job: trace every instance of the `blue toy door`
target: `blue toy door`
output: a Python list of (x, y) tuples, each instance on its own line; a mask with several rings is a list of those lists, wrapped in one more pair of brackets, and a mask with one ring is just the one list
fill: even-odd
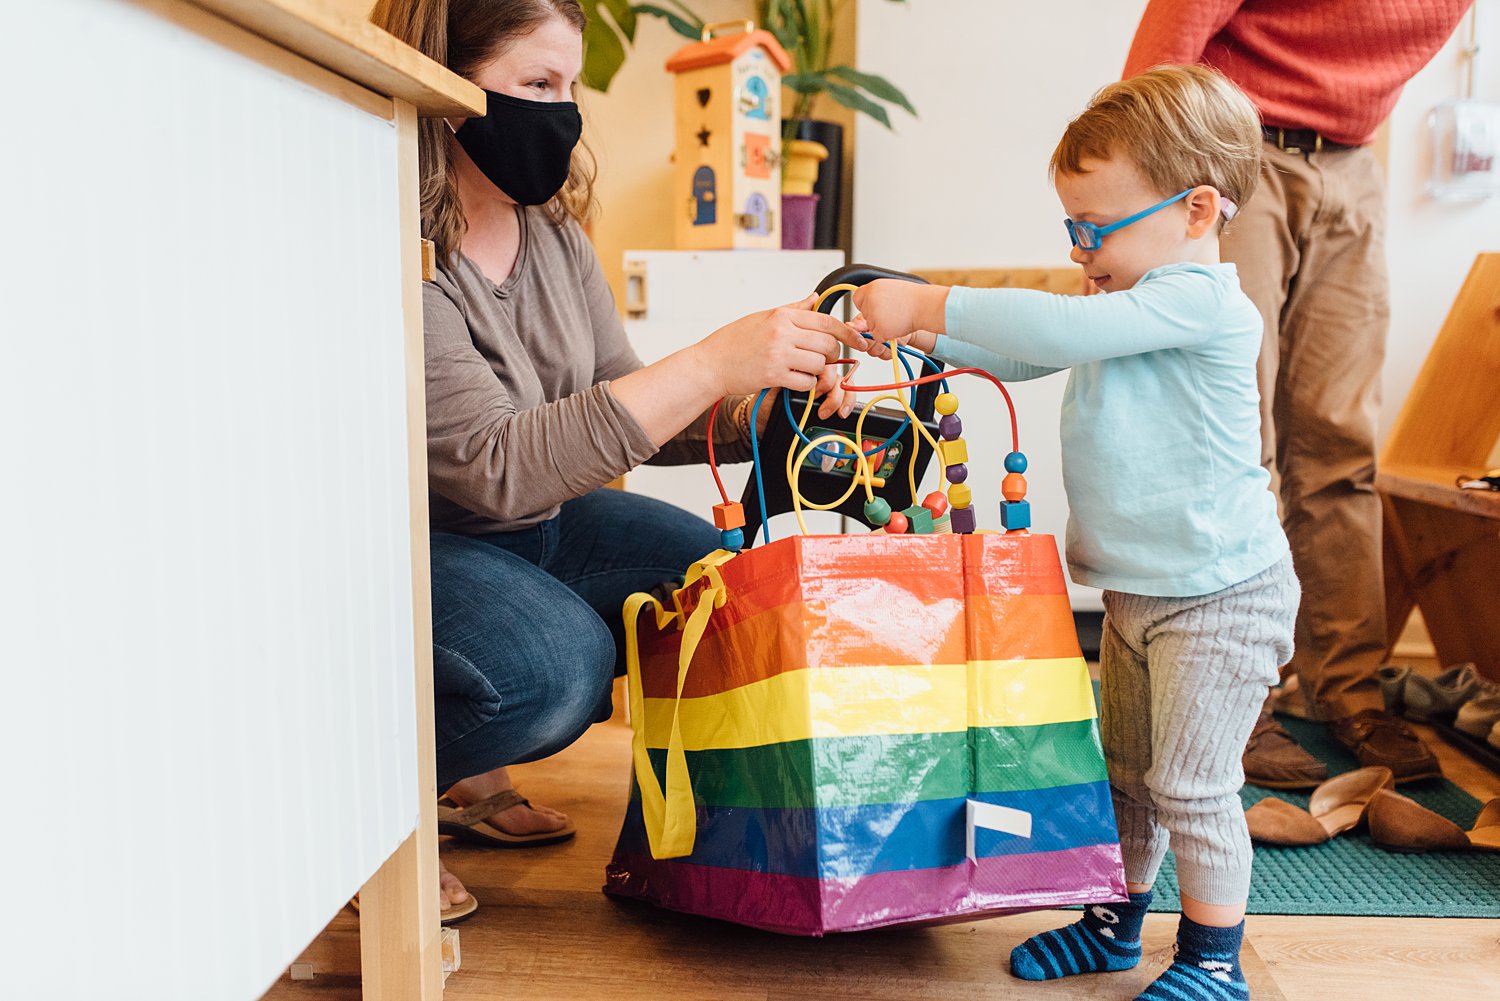
[(745, 83), (745, 92), (746, 118), (769, 121), (768, 88), (766, 81), (758, 76), (751, 76)]
[(693, 198), (696, 208), (693, 225), (713, 225), (716, 221), (716, 188), (714, 171), (710, 167), (702, 166), (695, 173), (693, 179)]

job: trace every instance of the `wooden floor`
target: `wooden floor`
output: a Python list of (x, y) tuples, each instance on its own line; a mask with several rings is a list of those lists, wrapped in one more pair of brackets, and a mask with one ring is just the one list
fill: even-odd
[[(444, 846), (444, 860), (483, 904), (479, 912), (461, 927), (462, 968), (446, 984), (447, 1001), (506, 998), (608, 1001), (901, 1001), (1011, 997), (1069, 1001), (1076, 998), (1129, 999), (1169, 962), (1177, 915), (1149, 915), (1144, 933), (1147, 961), (1134, 971), (1036, 985), (1018, 981), (1006, 971), (1010, 947), (1036, 931), (1076, 919), (1076, 914), (1044, 912), (934, 928), (899, 929), (809, 940), (772, 935), (613, 900), (600, 893), (603, 871), (618, 832), (629, 781), (629, 729), (618, 719), (593, 728), (578, 744), (550, 760), (513, 769), (522, 791), (573, 816), (580, 834), (571, 844), (534, 850), (506, 851)], [(1500, 999), (1500, 920), (1251, 916), (1242, 960), (1255, 999), (1401, 1001), (1434, 998)], [(1486, 772), (1429, 734), (1449, 777), (1483, 801), (1500, 794), (1500, 776)], [(321, 977), (300, 985), (283, 979), (267, 999), (358, 999), (358, 983), (351, 978)], [(352, 941), (358, 926), (347, 910), (328, 933)]]

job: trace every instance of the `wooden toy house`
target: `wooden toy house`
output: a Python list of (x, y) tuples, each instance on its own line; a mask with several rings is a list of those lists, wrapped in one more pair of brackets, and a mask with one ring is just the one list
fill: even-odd
[(769, 32), (755, 29), (751, 21), (706, 25), (701, 42), (688, 44), (670, 58), (665, 67), (676, 76), (673, 206), (677, 247), (684, 249), (780, 248), (781, 130), (780, 95), (782, 74), (791, 67), (790, 57)]

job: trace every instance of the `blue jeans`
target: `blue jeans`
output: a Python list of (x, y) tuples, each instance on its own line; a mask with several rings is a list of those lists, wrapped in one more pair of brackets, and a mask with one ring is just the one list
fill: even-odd
[(719, 546), (713, 525), (666, 503), (622, 491), (602, 489), (565, 503), (555, 518), (526, 530), (477, 536), (432, 533), (431, 545), (437, 774), (438, 789), (498, 767), (542, 758), (569, 746), (588, 726), (610, 716), (612, 679), (624, 670), (622, 606), (627, 595), (679, 577), (691, 564)]

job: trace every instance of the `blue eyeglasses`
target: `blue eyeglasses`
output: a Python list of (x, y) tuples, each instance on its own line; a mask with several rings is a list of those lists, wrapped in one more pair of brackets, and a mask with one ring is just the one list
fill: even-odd
[(1133, 215), (1102, 227), (1086, 222), (1077, 222), (1071, 219), (1065, 219), (1065, 226), (1073, 245), (1089, 251), (1098, 249), (1105, 236), (1143, 219), (1185, 197), (1195, 189), (1189, 188), (1172, 197)]

